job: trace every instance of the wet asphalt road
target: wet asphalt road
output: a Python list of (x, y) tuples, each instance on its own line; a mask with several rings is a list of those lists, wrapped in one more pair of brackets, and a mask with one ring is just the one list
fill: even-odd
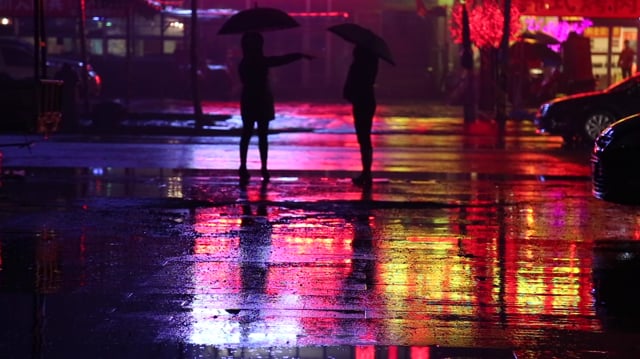
[[(474, 358), (631, 358), (640, 356), (636, 301), (639, 248), (638, 208), (595, 200), (590, 193), (588, 149), (562, 149), (558, 138), (536, 136), (528, 122), (510, 122), (504, 148), (496, 148), (495, 126), (484, 121), (465, 128), (455, 113), (437, 117), (420, 109), (383, 107), (374, 127), (375, 182), (369, 191), (352, 185), (348, 178), (358, 172), (359, 156), (348, 122), (348, 107), (332, 106), (287, 106), (272, 127), (270, 162), (274, 178), (267, 185), (260, 182), (257, 171), (246, 189), (237, 185), (237, 115), (215, 124), (228, 130), (203, 136), (59, 134), (46, 141), (29, 136), (30, 148), (3, 147), (0, 197), (0, 351), (3, 358), (126, 357)], [(2, 144), (25, 142), (24, 136), (0, 136)], [(259, 168), (255, 144), (250, 149), (250, 169)]]

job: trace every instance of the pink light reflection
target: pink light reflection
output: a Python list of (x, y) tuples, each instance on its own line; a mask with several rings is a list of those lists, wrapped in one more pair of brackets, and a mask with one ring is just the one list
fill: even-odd
[[(329, 322), (331, 326), (340, 325), (337, 319), (328, 317), (322, 325), (318, 320), (306, 320), (305, 312), (323, 313), (334, 304), (327, 302), (327, 292), (340, 292), (352, 271), (351, 259), (353, 255), (352, 240), (354, 235), (353, 228), (345, 220), (329, 225), (321, 220), (315, 221), (302, 217), (281, 223), (284, 214), (277, 208), (268, 208), (263, 216), (247, 215), (247, 211), (239, 206), (199, 209), (196, 214), (195, 230), (202, 235), (195, 239), (193, 272), (192, 279), (195, 293), (192, 305), (192, 331), (191, 340), (198, 343), (215, 344), (229, 343), (258, 344), (267, 339), (269, 344), (276, 342), (282, 344), (294, 341), (308, 330), (316, 332)], [(242, 313), (257, 307), (261, 313), (255, 323), (249, 326), (242, 325)], [(262, 279), (255, 279), (255, 268), (264, 266), (266, 271)], [(284, 318), (266, 313), (285, 309), (290, 314)], [(241, 311), (236, 317), (225, 312), (229, 308), (236, 308)], [(251, 277), (244, 277), (245, 270), (251, 270)], [(257, 240), (257, 244), (242, 242)], [(243, 240), (243, 233), (250, 236)], [(265, 330), (269, 331), (268, 339)]]

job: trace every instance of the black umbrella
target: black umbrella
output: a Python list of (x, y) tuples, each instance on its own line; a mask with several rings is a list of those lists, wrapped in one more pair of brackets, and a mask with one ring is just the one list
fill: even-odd
[(232, 34), (239, 34), (247, 32), (262, 32), (280, 30), (298, 27), (300, 26), (298, 22), (286, 12), (276, 8), (260, 7), (255, 7), (237, 12), (224, 22), (218, 33), (219, 35)]
[(514, 63), (523, 63), (529, 60), (539, 60), (543, 62), (545, 66), (549, 66), (556, 67), (562, 65), (562, 60), (561, 55), (551, 49), (547, 45), (540, 43), (530, 42), (519, 40), (510, 47), (510, 57)]
[(538, 43), (548, 45), (560, 44), (560, 41), (556, 38), (548, 34), (541, 31), (537, 31), (533, 32), (529, 31), (525, 31), (518, 37), (525, 41)]
[(356, 45), (361, 46), (369, 50), (379, 57), (393, 65), (395, 65), (390, 49), (384, 39), (383, 39), (372, 31), (359, 25), (352, 23), (344, 23), (329, 27), (328, 30), (345, 40)]

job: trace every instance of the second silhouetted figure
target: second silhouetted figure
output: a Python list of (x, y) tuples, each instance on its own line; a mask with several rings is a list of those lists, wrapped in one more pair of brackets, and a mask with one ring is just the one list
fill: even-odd
[(370, 185), (372, 181), (372, 175), (371, 171), (373, 154), (373, 150), (371, 138), (371, 134), (373, 119), (377, 105), (375, 96), (374, 87), (378, 70), (378, 56), (364, 47), (356, 46), (353, 52), (353, 61), (349, 69), (343, 91), (343, 97), (352, 104), (352, 109), (355, 129), (360, 149), (362, 168), (361, 174), (353, 179), (354, 184), (359, 185)]

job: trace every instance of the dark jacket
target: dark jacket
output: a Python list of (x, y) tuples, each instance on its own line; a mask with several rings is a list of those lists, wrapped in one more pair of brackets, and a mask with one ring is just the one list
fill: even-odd
[(304, 56), (300, 53), (293, 53), (279, 56), (257, 56), (249, 58), (243, 58), (239, 65), (239, 72), (240, 80), (243, 85), (240, 104), (241, 108), (241, 114), (244, 119), (260, 121), (271, 121), (275, 116), (274, 99), (271, 90), (268, 76), (270, 67), (274, 67), (284, 65), (300, 59)]

